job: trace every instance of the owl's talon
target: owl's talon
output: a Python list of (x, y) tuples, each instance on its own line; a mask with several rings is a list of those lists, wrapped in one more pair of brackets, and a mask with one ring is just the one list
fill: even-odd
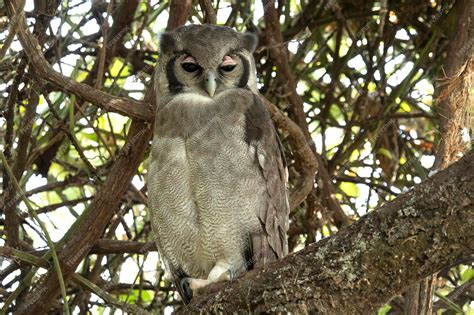
[(219, 282), (228, 281), (234, 278), (234, 274), (230, 264), (226, 262), (220, 261), (216, 263), (216, 264), (211, 271), (208, 276), (208, 280), (211, 282)]
[(193, 290), (191, 289), (191, 285), (190, 278), (185, 277), (180, 280), (180, 285), (182, 293), (183, 291), (184, 296), (183, 298), (187, 304), (193, 297)]
[(235, 274), (234, 273), (232, 270), (228, 269), (228, 270), (222, 273), (218, 278), (216, 282), (220, 282), (229, 281), (233, 279), (234, 279)]

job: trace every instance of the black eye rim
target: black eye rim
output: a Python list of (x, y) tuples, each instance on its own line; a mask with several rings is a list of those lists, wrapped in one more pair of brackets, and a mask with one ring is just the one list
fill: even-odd
[(181, 64), (182, 68), (187, 72), (191, 72), (189, 73), (195, 72), (201, 69), (201, 68), (198, 64), (190, 62), (186, 62)]
[(223, 65), (225, 66), (221, 66), (220, 69), (225, 72), (229, 72), (233, 71), (236, 67), (236, 65)]

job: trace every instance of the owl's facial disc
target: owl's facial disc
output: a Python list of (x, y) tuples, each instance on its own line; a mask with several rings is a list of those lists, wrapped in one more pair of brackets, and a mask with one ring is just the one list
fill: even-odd
[(248, 77), (248, 61), (238, 52), (229, 52), (220, 58), (216, 56), (213, 58), (207, 59), (200, 56), (195, 57), (189, 53), (180, 55), (169, 61), (167, 71), (168, 82), (170, 83), (169, 90), (175, 93), (186, 93), (191, 92), (206, 96), (212, 99), (224, 91), (237, 88), (243, 88), (246, 86)]

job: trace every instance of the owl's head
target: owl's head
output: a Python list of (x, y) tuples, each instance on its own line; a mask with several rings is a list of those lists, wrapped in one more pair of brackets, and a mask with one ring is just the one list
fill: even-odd
[(255, 35), (248, 33), (239, 33), (230, 28), (212, 25), (187, 25), (161, 35), (159, 62), (156, 75), (156, 85), (158, 96), (171, 96), (182, 93), (195, 93), (209, 98), (213, 98), (230, 89), (245, 88), (256, 90), (255, 65), (252, 55), (257, 43)]

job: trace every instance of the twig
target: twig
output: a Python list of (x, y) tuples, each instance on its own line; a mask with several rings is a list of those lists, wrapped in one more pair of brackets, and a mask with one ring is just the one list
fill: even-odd
[(49, 65), (39, 48), (38, 42), (29, 31), (26, 25), (24, 18), (18, 15), (18, 11), (13, 3), (14, 0), (10, 0), (6, 2), (7, 11), (10, 17), (17, 15), (19, 24), (18, 36), (24, 50), (28, 57), (30, 62), (40, 77), (52, 83), (62, 90), (71, 93), (100, 107), (106, 110), (118, 113), (127, 116), (140, 119), (146, 121), (153, 119), (153, 112), (151, 104), (130, 99), (126, 99), (114, 96), (93, 88), (87, 85), (80, 83), (57, 72)]
[[(66, 315), (70, 314), (69, 313), (68, 303), (65, 285), (61, 269), (55, 247), (54, 243), (52, 241), (44, 223), (39, 219), (35, 211), (32, 207), (29, 201), (25, 196), (14, 175), (12, 170), (8, 164), (4, 154), (0, 150), (0, 157), (4, 166), (4, 167), (8, 174), (12, 183), (17, 191), (20, 195), (28, 209), (29, 213), (40, 226), (46, 238), (48, 245), (51, 250), (54, 266), (60, 286), (61, 294), (63, 299), (64, 307), (63, 309)], [(4, 310), (8, 307), (5, 303)]]

